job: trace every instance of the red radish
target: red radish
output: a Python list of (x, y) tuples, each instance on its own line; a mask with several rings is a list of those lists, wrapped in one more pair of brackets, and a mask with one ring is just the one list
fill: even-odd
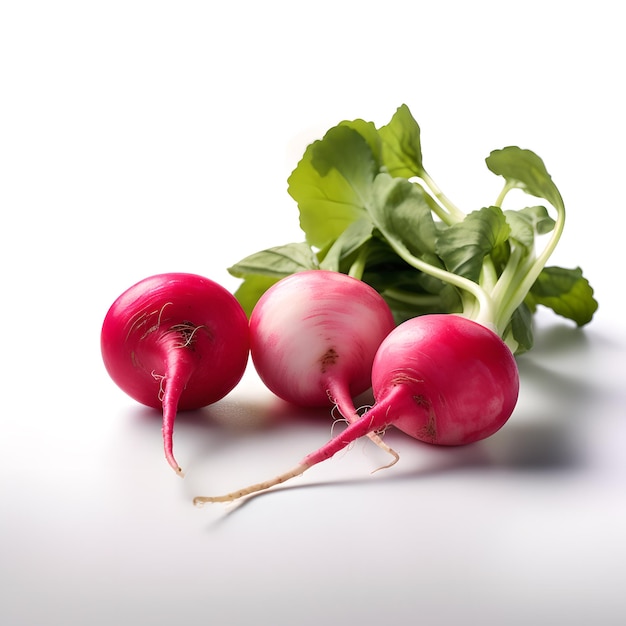
[(397, 326), (380, 345), (373, 363), (372, 386), (376, 403), (373, 408), (316, 451), (308, 455), (293, 469), (270, 480), (219, 497), (196, 497), (193, 503), (228, 501), (272, 487), (298, 475), (313, 466), (329, 458), (361, 436), (393, 426), (422, 441), (443, 445), (467, 444), (488, 437), (502, 427), (512, 413), (517, 401), (519, 386), (518, 369), (512, 352), (498, 335), (483, 325), (455, 314), (432, 314), (411, 319)]
[(197, 409), (218, 401), (233, 389), (243, 376), (249, 355), (249, 330), (247, 317), (236, 298), (222, 286), (205, 277), (186, 273), (166, 273), (144, 279), (121, 294), (111, 306), (104, 320), (101, 335), (101, 350), (105, 366), (113, 381), (132, 398), (143, 404), (163, 411), (163, 437), (166, 460), (180, 476), (183, 472), (173, 456), (173, 429), (177, 411)]
[[(286, 401), (302, 406), (321, 406), (335, 404), (344, 418), (350, 423), (360, 419), (352, 399), (371, 387), (372, 364), (376, 351), (383, 340), (395, 326), (394, 318), (386, 302), (378, 292), (362, 281), (338, 272), (322, 270), (311, 270), (296, 273), (281, 280), (264, 293), (256, 305), (250, 318), (251, 357), (260, 378), (271, 391)], [(379, 436), (374, 432), (369, 435), (375, 443), (398, 459), (396, 453), (383, 443)]]

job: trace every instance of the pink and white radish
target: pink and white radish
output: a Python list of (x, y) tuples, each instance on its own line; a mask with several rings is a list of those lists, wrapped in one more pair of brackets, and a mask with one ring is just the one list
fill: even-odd
[[(380, 294), (364, 282), (341, 273), (323, 270), (311, 270), (296, 273), (281, 280), (265, 292), (254, 308), (250, 317), (251, 358), (260, 378), (271, 391), (286, 401), (301, 406), (322, 406), (334, 404), (349, 423), (360, 419), (352, 399), (370, 388), (373, 358), (379, 345), (395, 326), (394, 319), (388, 306)], [(377, 433), (371, 432), (370, 439), (398, 459), (396, 453), (383, 443)]]
[(182, 471), (173, 454), (173, 430), (177, 411), (197, 409), (218, 401), (231, 391), (243, 376), (249, 355), (249, 330), (247, 317), (235, 297), (222, 286), (205, 277), (186, 273), (164, 273), (146, 278), (129, 288), (116, 299), (105, 316), (101, 333), (101, 352), (107, 372), (119, 387), (139, 403), (163, 410), (163, 435), (165, 455), (170, 466), (181, 476)]
[(311, 467), (327, 459), (360, 437), (394, 426), (415, 438), (428, 443), (451, 446), (471, 443), (490, 436), (503, 426), (514, 410), (519, 392), (519, 373), (512, 352), (498, 335), (484, 325), (455, 314), (431, 314), (411, 319), (397, 326), (380, 345), (373, 362), (372, 387), (376, 404), (323, 446), (305, 457), (295, 468), (272, 479), (217, 497), (196, 497), (193, 503), (228, 501), (269, 488), (301, 474)]

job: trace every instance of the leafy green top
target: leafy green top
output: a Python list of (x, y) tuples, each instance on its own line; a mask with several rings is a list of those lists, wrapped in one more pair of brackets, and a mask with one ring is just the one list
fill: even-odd
[[(580, 326), (589, 322), (598, 306), (593, 291), (580, 270), (545, 266), (562, 233), (566, 214), (563, 200), (540, 158), (531, 151), (512, 146), (493, 151), (486, 159), (487, 168), (504, 179), (504, 186), (495, 203), (465, 214), (444, 195), (423, 167), (419, 126), (406, 105), (400, 106), (388, 124), (380, 128), (362, 120), (345, 121), (330, 129), (323, 138), (310, 144), (288, 181), (288, 191), (297, 203), (306, 241), (279, 246), (252, 254), (228, 269), (231, 274), (244, 280), (235, 294), (249, 314), (261, 294), (278, 279), (302, 270), (319, 268), (342, 272), (364, 280), (380, 292), (388, 302), (398, 323), (411, 317), (432, 312), (461, 313), (494, 329), (514, 351), (521, 352), (533, 347), (532, 316), (538, 305), (546, 306)], [(545, 206), (538, 204), (514, 210), (501, 209), (505, 196), (515, 188), (551, 205), (556, 215), (552, 218)], [(545, 239), (540, 251), (536, 250), (539, 238)]]

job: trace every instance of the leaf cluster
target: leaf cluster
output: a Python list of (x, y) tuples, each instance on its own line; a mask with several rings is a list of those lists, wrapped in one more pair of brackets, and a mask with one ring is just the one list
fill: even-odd
[[(361, 119), (340, 122), (320, 139), (310, 144), (288, 180), (288, 192), (298, 205), (300, 226), (306, 239), (253, 253), (229, 268), (229, 273), (244, 280), (235, 294), (248, 314), (267, 287), (286, 276), (303, 270), (324, 269), (341, 272), (360, 278), (380, 292), (391, 307), (397, 322), (425, 313), (461, 313), (495, 329), (517, 353), (532, 348), (532, 315), (540, 304), (582, 326), (590, 321), (597, 307), (593, 291), (579, 268), (567, 269), (545, 265), (562, 233), (566, 211), (561, 195), (540, 158), (531, 151), (512, 146), (493, 151), (486, 159), (487, 168), (505, 180), (501, 194), (491, 203), (467, 213), (460, 209), (440, 190), (423, 166), (420, 128), (406, 105), (399, 106), (389, 123), (379, 128)], [(514, 210), (502, 208), (504, 198), (513, 189), (520, 189), (535, 199), (533, 203)], [(553, 218), (544, 203), (552, 206)], [(546, 241), (538, 252), (538, 242)]]

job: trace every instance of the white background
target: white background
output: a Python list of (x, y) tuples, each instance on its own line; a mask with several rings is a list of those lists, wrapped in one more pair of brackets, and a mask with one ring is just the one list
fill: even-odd
[[(4, 626), (213, 624), (217, 626), (344, 624), (618, 625), (626, 622), (626, 452), (623, 295), (624, 67), (625, 51), (620, 6), (612, 0), (589, 2), (285, 2), (25, 2), (2, 3), (0, 11), (0, 173), (2, 304), (0, 479), (0, 622)], [(99, 331), (106, 310), (119, 293), (143, 277), (166, 270), (203, 273), (234, 291), (238, 283), (225, 269), (252, 251), (301, 239), (296, 206), (286, 192), (286, 180), (308, 142), (342, 119), (365, 118), (381, 126), (405, 102), (421, 125), (425, 167), (449, 196), (468, 211), (493, 201), (501, 185), (483, 164), (490, 150), (514, 143), (541, 155), (566, 201), (569, 222), (551, 264), (583, 267), (601, 305), (594, 322), (582, 331), (546, 311), (539, 316), (535, 350), (520, 359), (522, 386), (519, 405), (507, 426), (488, 441), (464, 449), (435, 450), (394, 432), (386, 436), (403, 458), (393, 469), (371, 475), (382, 453), (364, 440), (284, 487), (236, 506), (192, 506), (193, 495), (220, 493), (286, 470), (328, 438), (332, 421), (325, 410), (306, 412), (283, 406), (264, 389), (250, 368), (240, 386), (215, 406), (178, 418), (174, 448), (188, 475), (178, 479), (163, 460), (158, 415), (130, 401), (108, 378), (99, 357)]]

